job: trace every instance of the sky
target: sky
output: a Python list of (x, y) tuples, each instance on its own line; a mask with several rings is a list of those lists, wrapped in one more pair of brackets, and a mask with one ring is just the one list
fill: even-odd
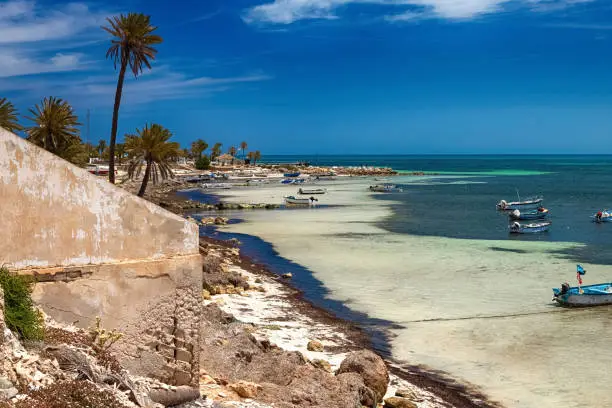
[[(100, 27), (107, 17), (127, 12), (146, 12), (164, 40), (151, 69), (126, 80), (119, 119), (119, 139), (148, 123), (159, 123), (172, 130), (174, 139), (186, 147), (197, 138), (228, 147), (247, 140), (249, 148), (267, 154), (373, 154), (610, 153), (612, 149), (612, 3), (608, 0), (218, 0), (69, 2), (54, 0), (0, 0), (0, 97), (10, 98), (23, 116), (46, 95), (68, 100), (80, 117), (83, 140), (109, 139), (117, 71), (105, 55), (111, 39)], [(85, 125), (90, 111), (89, 132)]]

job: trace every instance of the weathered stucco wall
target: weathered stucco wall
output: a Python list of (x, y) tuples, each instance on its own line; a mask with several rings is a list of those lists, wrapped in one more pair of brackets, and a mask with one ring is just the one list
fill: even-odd
[(0, 241), (0, 262), (19, 273), (34, 275), (38, 281), (33, 298), (44, 310), (56, 320), (88, 328), (99, 316), (105, 329), (117, 328), (125, 335), (114, 348), (123, 364), (135, 374), (150, 375), (174, 385), (197, 384), (199, 376), (199, 334), (202, 281), (202, 269), (197, 225), (133, 195), (55, 156), (0, 128), (0, 221), (3, 237)]
[(176, 255), (198, 253), (198, 239), (197, 226), (125, 191), (55, 156), (0, 128), (0, 222), (4, 236), (11, 239), (0, 239), (0, 262), (18, 268), (64, 265), (81, 265), (114, 262), (137, 259), (161, 258)]

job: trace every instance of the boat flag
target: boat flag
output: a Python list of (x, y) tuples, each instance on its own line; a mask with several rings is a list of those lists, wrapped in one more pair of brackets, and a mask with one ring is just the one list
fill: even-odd
[(577, 279), (579, 286), (579, 293), (581, 293), (582, 295), (583, 292), (580, 286), (583, 282), (582, 280), (582, 276), (586, 274), (586, 270), (579, 264), (577, 266)]

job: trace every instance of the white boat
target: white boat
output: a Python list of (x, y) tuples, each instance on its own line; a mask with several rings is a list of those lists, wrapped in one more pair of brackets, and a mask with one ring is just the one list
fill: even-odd
[(384, 184), (382, 185), (377, 185), (371, 186), (370, 185), (369, 190), (373, 192), (402, 192), (403, 190), (395, 185), (389, 184)]
[(526, 224), (517, 222), (516, 221), (508, 226), (510, 233), (516, 234), (535, 233), (547, 232), (549, 228), (552, 223), (550, 222), (542, 222)]
[(298, 190), (298, 194), (304, 195), (313, 194), (324, 194), (328, 191), (326, 189), (322, 188), (301, 188)]
[(285, 203), (289, 205), (314, 205), (318, 200), (313, 197), (307, 198), (297, 198), (294, 196), (285, 196)]
[(203, 183), (199, 186), (203, 189), (230, 189), (234, 186), (233, 185), (229, 183)]
[(502, 199), (498, 204), (497, 202), (496, 208), (501, 211), (507, 211), (531, 209), (536, 209), (540, 207), (542, 202), (543, 202), (543, 198), (539, 197), (537, 198), (533, 198), (522, 201), (508, 202)]

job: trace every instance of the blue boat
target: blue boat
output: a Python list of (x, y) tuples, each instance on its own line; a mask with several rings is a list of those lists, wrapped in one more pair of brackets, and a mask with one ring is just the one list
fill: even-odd
[(287, 178), (294, 178), (300, 176), (301, 173), (299, 172), (296, 172), (292, 173), (285, 173), (283, 176)]
[(534, 220), (543, 219), (547, 217), (549, 213), (548, 209), (541, 207), (536, 210), (521, 211), (517, 209), (509, 213), (509, 218), (513, 220)]
[(504, 211), (512, 211), (517, 209), (522, 210), (531, 209), (535, 209), (541, 206), (542, 201), (543, 203), (543, 198), (538, 197), (536, 198), (531, 198), (523, 201), (509, 202), (502, 200), (496, 205), (497, 210)]
[(612, 222), (612, 213), (607, 210), (603, 210), (598, 212), (592, 216), (593, 221), (597, 223)]
[(573, 307), (583, 307), (605, 305), (612, 304), (612, 283), (607, 283), (576, 287), (570, 287), (568, 283), (564, 283), (560, 288), (553, 288), (553, 300), (564, 306)]
[(544, 222), (525, 224), (520, 223), (515, 221), (508, 226), (510, 233), (515, 234), (537, 233), (546, 232), (549, 228), (552, 223), (548, 221)]

